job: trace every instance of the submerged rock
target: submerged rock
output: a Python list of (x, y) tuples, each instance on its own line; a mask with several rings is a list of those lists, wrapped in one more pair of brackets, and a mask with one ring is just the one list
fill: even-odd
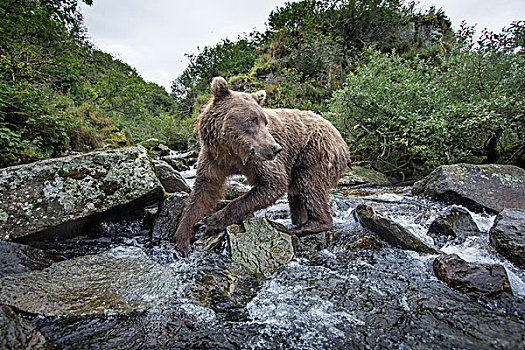
[(496, 248), (499, 253), (517, 265), (525, 268), (525, 208), (520, 209), (505, 209), (499, 213), (489, 233), (491, 244)]
[(386, 175), (372, 169), (362, 167), (358, 166), (353, 166), (352, 168), (348, 168), (344, 175), (339, 181), (338, 186), (353, 186), (362, 184), (383, 185), (391, 185), (391, 182)]
[(126, 215), (151, 202), (157, 201), (162, 198), (163, 190), (155, 174), (145, 149), (141, 147), (130, 147), (116, 150), (97, 152), (48, 160), (6, 168), (0, 170), (0, 240), (10, 240), (38, 233), (50, 236), (62, 234), (74, 235), (83, 232), (97, 220)]
[(375, 233), (381, 238), (393, 245), (405, 249), (417, 251), (423, 253), (428, 253), (435, 254), (439, 252), (434, 248), (428, 245), (400, 225), (387, 218), (380, 213), (376, 213), (373, 208), (365, 204), (359, 204), (355, 210), (355, 214), (362, 225)]
[(170, 193), (179, 192), (184, 192), (189, 193), (191, 190), (187, 183), (177, 171), (170, 165), (164, 161), (160, 160), (154, 160), (153, 163), (155, 167), (155, 171), (157, 176), (162, 184), (166, 192)]
[(270, 221), (265, 218), (256, 217), (244, 221), (242, 225), (230, 225), (227, 229), (231, 250), (232, 260), (241, 266), (249, 273), (260, 274), (271, 273), (294, 258), (297, 244), (297, 237), (288, 231), (284, 226)]
[(437, 257), (433, 263), (433, 269), (436, 276), (451, 287), (459, 291), (472, 297), (490, 296), (506, 292), (512, 294), (510, 283), (505, 269), (502, 265), (494, 264), (479, 264), (467, 262), (455, 254)]
[(54, 344), (48, 340), (46, 336), (39, 331), (37, 327), (30, 322), (25, 320), (20, 317), (9, 307), (4, 305), (0, 305), (0, 349), (55, 349)]
[(464, 242), (465, 239), (470, 236), (478, 236), (481, 232), (469, 212), (463, 208), (456, 206), (452, 206), (438, 216), (430, 225), (428, 229), (428, 234), (433, 238), (435, 242), (441, 246), (445, 244), (450, 239), (456, 239), (460, 243)]
[(413, 193), (429, 196), (434, 199), (453, 204), (460, 204), (472, 210), (477, 211), (485, 210), (496, 213), (501, 211), (505, 208), (525, 208), (525, 170), (511, 165), (498, 165), (494, 164), (486, 165), (457, 164), (440, 166), (424, 179), (413, 185)]
[(0, 241), (0, 274), (9, 274), (25, 272), (42, 269), (49, 266), (54, 262), (59, 260), (59, 257), (53, 254), (47, 253), (43, 250), (20, 244), (10, 242)]
[(175, 298), (178, 284), (174, 271), (169, 268), (135, 254), (120, 252), (108, 252), (100, 254), (90, 255), (56, 263), (44, 270), (5, 276), (0, 277), (0, 302), (25, 312), (49, 316), (62, 315), (81, 315), (117, 313), (125, 314), (135, 311), (143, 311), (149, 309), (161, 307)]
[(177, 228), (180, 217), (184, 208), (186, 198), (188, 197), (188, 193), (183, 192), (169, 194), (168, 196), (163, 202), (155, 219), (152, 231), (152, 238), (159, 239), (168, 240), (172, 238)]

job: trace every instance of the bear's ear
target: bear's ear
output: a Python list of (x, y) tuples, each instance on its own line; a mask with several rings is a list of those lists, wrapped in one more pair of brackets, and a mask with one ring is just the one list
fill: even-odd
[(230, 94), (230, 93), (227, 82), (226, 81), (223, 77), (214, 77), (211, 83), (211, 91), (213, 95), (216, 99), (220, 99)]
[(252, 92), (252, 97), (256, 100), (259, 105), (263, 105), (264, 102), (266, 98), (266, 93), (264, 90), (260, 90), (260, 91), (253, 93)]

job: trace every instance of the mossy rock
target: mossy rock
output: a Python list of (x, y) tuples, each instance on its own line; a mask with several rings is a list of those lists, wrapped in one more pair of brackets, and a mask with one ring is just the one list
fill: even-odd
[(296, 256), (297, 236), (288, 231), (284, 226), (270, 221), (265, 218), (256, 217), (244, 221), (242, 225), (230, 225), (227, 229), (231, 250), (232, 260), (238, 264), (246, 271), (253, 274), (262, 275), (273, 272), (283, 265), (286, 264)]

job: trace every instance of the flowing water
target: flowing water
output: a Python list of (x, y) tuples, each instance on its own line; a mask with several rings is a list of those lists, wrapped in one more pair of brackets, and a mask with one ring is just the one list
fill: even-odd
[[(179, 256), (172, 243), (151, 240), (140, 219), (103, 224), (89, 236), (39, 245), (69, 258), (105, 252), (122, 257), (142, 257), (172, 271), (170, 281), (144, 281), (152, 285), (151, 292), (141, 297), (153, 306), (145, 310), (122, 314), (108, 312), (104, 314), (67, 316), (28, 316), (61, 348), (98, 349), (336, 349), (525, 349), (525, 272), (498, 256), (488, 245), (488, 232), (495, 216), (473, 213), (476, 222), (483, 233), (480, 237), (470, 237), (462, 244), (449, 243), (442, 250), (447, 253), (456, 253), (468, 261), (499, 263), (504, 265), (510, 277), (514, 294), (474, 300), (448, 287), (433, 275), (431, 265), (435, 255), (424, 255), (391, 247), (378, 239), (377, 246), (366, 249), (349, 249), (349, 243), (360, 237), (372, 235), (353, 218), (352, 211), (360, 202), (384, 203), (392, 209), (392, 218), (426, 241), (433, 241), (426, 233), (429, 223), (446, 206), (410, 196), (408, 188), (397, 189), (371, 189), (361, 197), (346, 196), (341, 189), (332, 195), (336, 227), (330, 232), (303, 238), (299, 241), (299, 253), (295, 260), (267, 276), (257, 276), (246, 274), (230, 260), (226, 244), (213, 252), (195, 251), (185, 258)], [(290, 225), (285, 198), (273, 206), (256, 214)], [(168, 295), (159, 292), (155, 285), (162, 282), (174, 285), (176, 290)]]

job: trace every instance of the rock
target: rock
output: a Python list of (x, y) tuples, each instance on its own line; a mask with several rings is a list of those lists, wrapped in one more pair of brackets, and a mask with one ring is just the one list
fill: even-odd
[(178, 284), (175, 272), (171, 269), (141, 256), (142, 252), (132, 253), (119, 251), (85, 256), (56, 263), (50, 267), (43, 270), (4, 276), (0, 277), (0, 302), (25, 312), (49, 316), (64, 315), (84, 315), (116, 313), (125, 314), (132, 312), (160, 308), (175, 298)]
[(189, 193), (191, 190), (186, 182), (179, 173), (172, 168), (169, 164), (161, 160), (152, 160), (155, 167), (155, 171), (166, 192), (170, 193), (179, 192), (185, 192)]
[(246, 193), (251, 189), (250, 185), (246, 183), (246, 179), (241, 176), (235, 175), (227, 179), (225, 190), (225, 198), (228, 200), (232, 200)]
[(180, 217), (188, 194), (183, 192), (169, 194), (169, 195), (163, 202), (154, 223), (152, 233), (152, 238), (167, 240), (171, 239), (177, 228)]
[(160, 145), (160, 141), (159, 140), (154, 138), (150, 138), (150, 139), (143, 141), (138, 144), (139, 145), (147, 149), (151, 149)]
[(437, 200), (453, 204), (460, 204), (474, 211), (487, 211), (497, 213), (506, 208), (525, 208), (525, 170), (511, 165), (485, 165), (457, 164), (440, 166), (424, 179), (414, 184), (413, 189), (413, 195), (425, 195)]
[(75, 235), (83, 232), (95, 222), (108, 218), (124, 216), (141, 208), (146, 204), (160, 200), (163, 194), (162, 187), (154, 172), (145, 149), (141, 147), (130, 147), (116, 150), (97, 152), (48, 160), (6, 168), (0, 170), (0, 238), (4, 240), (10, 240), (38, 233), (48, 236), (54, 236), (62, 234)]
[(45, 335), (41, 333), (35, 325), (28, 321), (20, 317), (9, 307), (4, 305), (0, 305), (0, 349), (54, 349), (55, 347), (53, 343), (47, 339)]
[(481, 232), (469, 212), (462, 207), (452, 206), (438, 216), (430, 225), (428, 229), (428, 235), (431, 236), (438, 245), (443, 246), (450, 239), (456, 239), (458, 243), (463, 243), (468, 236), (478, 236)]
[(39, 270), (49, 266), (54, 262), (59, 260), (60, 258), (53, 254), (47, 253), (39, 249), (24, 245), (10, 242), (0, 241), (0, 275), (5, 274), (13, 274), (35, 270)]
[(361, 184), (384, 185), (391, 185), (391, 182), (386, 175), (372, 169), (356, 166), (351, 167), (353, 168), (348, 168), (344, 175), (339, 181), (338, 186), (353, 186)]
[(437, 257), (433, 263), (433, 269), (436, 276), (452, 288), (456, 289), (463, 293), (476, 298), (483, 296), (490, 296), (506, 292), (512, 294), (510, 283), (505, 269), (502, 265), (494, 264), (479, 264), (467, 262), (454, 254)]
[(500, 254), (504, 256), (518, 266), (525, 267), (525, 208), (519, 209), (505, 209), (499, 213), (489, 233), (490, 241)]
[(377, 234), (381, 238), (385, 240), (392, 245), (397, 246), (403, 249), (413, 250), (418, 252), (435, 254), (439, 252), (433, 247), (427, 244), (398, 224), (378, 213), (371, 207), (365, 204), (359, 204), (355, 210), (355, 214), (359, 222), (365, 227)]
[(109, 136), (108, 138), (104, 140), (105, 145), (104, 146), (104, 147), (109, 148), (116, 148), (125, 147), (129, 145), (129, 142), (125, 133), (123, 130), (114, 130)]
[(214, 250), (222, 248), (225, 241), (226, 231), (222, 231), (209, 235), (201, 235), (192, 245), (192, 249), (198, 249), (209, 252)]
[(163, 144), (159, 144), (157, 147), (153, 147), (151, 150), (155, 152), (160, 157), (169, 155), (169, 154), (171, 151), (168, 146), (167, 146)]
[(197, 160), (199, 155), (199, 151), (197, 150), (190, 150), (190, 151), (183, 153), (178, 156), (178, 158), (188, 160), (191, 164), (196, 163)]
[(162, 157), (161, 159), (167, 163), (176, 171), (180, 172), (189, 170), (190, 168), (183, 159), (167, 157)]
[(369, 235), (371, 236), (360, 236), (355, 238), (351, 241), (346, 243), (344, 246), (345, 249), (351, 251), (355, 251), (368, 250), (377, 248), (378, 244), (377, 243), (376, 238), (377, 237)]
[(256, 217), (244, 221), (242, 225), (230, 225), (227, 229), (231, 250), (232, 260), (238, 264), (247, 272), (261, 275), (275, 271), (276, 269), (292, 260), (295, 256), (297, 241), (297, 237), (288, 231), (284, 226), (270, 221), (265, 218)]

